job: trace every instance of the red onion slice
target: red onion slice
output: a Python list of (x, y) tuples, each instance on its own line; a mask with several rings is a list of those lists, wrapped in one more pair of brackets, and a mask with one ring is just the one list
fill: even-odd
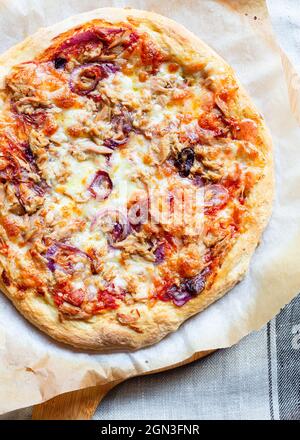
[(175, 285), (175, 284), (168, 286), (164, 293), (163, 297), (160, 298), (165, 301), (172, 300), (174, 304), (180, 307), (190, 300), (194, 297), (198, 296), (204, 289), (206, 284), (206, 279), (210, 272), (210, 268), (208, 267), (201, 271), (198, 275), (191, 278), (186, 278), (182, 280), (179, 286)]
[(205, 187), (205, 189), (204, 204), (205, 208), (213, 208), (217, 207), (220, 208), (226, 204), (229, 198), (229, 194), (227, 189), (223, 186), (219, 184), (213, 184)]
[(69, 83), (71, 91), (80, 95), (87, 95), (91, 92), (94, 91), (97, 86), (98, 82), (102, 79), (107, 78), (110, 74), (115, 73), (119, 70), (119, 67), (111, 63), (86, 63), (74, 69), (71, 74)]
[(204, 186), (205, 184), (204, 180), (198, 175), (197, 175), (193, 178), (192, 182), (196, 187), (200, 188)]
[(78, 67), (73, 70), (70, 77), (70, 87), (73, 92), (80, 95), (86, 95), (95, 89), (99, 81), (105, 74), (103, 70), (99, 64), (92, 63), (88, 64), (85, 64)]
[(128, 140), (128, 136), (125, 136), (125, 137), (119, 140), (116, 140), (112, 138), (105, 139), (104, 141), (104, 145), (109, 148), (113, 150), (117, 148), (117, 147), (125, 144)]
[(21, 113), (17, 112), (20, 117), (24, 122), (33, 126), (37, 128), (42, 128), (44, 125), (46, 121), (47, 117), (47, 113), (45, 110), (41, 109), (42, 110), (38, 109), (33, 112), (33, 113), (29, 115), (30, 114)]
[(117, 28), (116, 29), (112, 28), (94, 28), (77, 34), (72, 37), (67, 39), (60, 47), (60, 52), (70, 48), (74, 46), (78, 46), (83, 44), (105, 42), (103, 43), (109, 44), (113, 38), (124, 31), (123, 29)]
[(109, 138), (104, 141), (104, 145), (109, 148), (114, 149), (119, 146), (126, 144), (129, 138), (129, 133), (133, 130), (132, 121), (132, 117), (129, 112), (123, 109), (120, 115), (113, 116), (112, 121), (111, 120), (113, 129), (116, 133), (116, 137)]
[(168, 295), (171, 300), (172, 298), (173, 303), (179, 307), (181, 307), (182, 306), (192, 298), (192, 295), (189, 293), (185, 291), (183, 291), (175, 285), (172, 285), (167, 291), (167, 295)]
[(91, 230), (93, 230), (98, 226), (105, 232), (109, 243), (113, 248), (114, 243), (122, 241), (129, 235), (130, 231), (130, 226), (128, 222), (127, 217), (120, 212), (121, 211), (117, 210), (104, 210), (97, 213), (92, 222), (91, 226)]
[(94, 177), (88, 189), (92, 196), (93, 197), (99, 200), (105, 200), (110, 194), (113, 188), (113, 184), (107, 172), (100, 170), (99, 170)]
[(118, 65), (111, 63), (101, 63), (101, 65), (100, 65), (104, 73), (104, 77), (106, 77), (119, 71), (120, 69)]
[(74, 246), (59, 242), (55, 242), (57, 243), (52, 244), (47, 250), (45, 257), (48, 261), (48, 269), (52, 272), (53, 272), (58, 268), (62, 269), (61, 268), (55, 261), (55, 257), (60, 250), (67, 252), (71, 254), (79, 254), (85, 257), (89, 260), (91, 261), (91, 259), (89, 255), (83, 251)]
[(153, 253), (154, 253), (155, 259), (155, 264), (161, 264), (165, 259), (165, 243), (160, 243), (156, 248)]
[(196, 296), (202, 292), (205, 287), (206, 280), (207, 276), (210, 272), (209, 266), (201, 272), (195, 276), (190, 278), (186, 278), (181, 282), (180, 287), (181, 291), (183, 291), (187, 293), (192, 296)]
[(82, 32), (75, 35), (71, 38), (67, 39), (60, 47), (60, 51), (62, 51), (76, 45), (77, 46), (81, 44), (94, 42), (98, 42), (100, 39), (100, 37), (95, 30), (87, 30), (89, 31)]
[(52, 244), (47, 250), (45, 257), (48, 261), (48, 265), (47, 263), (48, 269), (52, 272), (54, 272), (57, 266), (54, 258), (58, 250), (58, 246), (56, 244)]

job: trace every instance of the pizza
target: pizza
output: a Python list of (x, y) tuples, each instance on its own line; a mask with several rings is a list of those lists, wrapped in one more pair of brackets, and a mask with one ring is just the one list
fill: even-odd
[(140, 348), (155, 343), (228, 292), (244, 275), (270, 215), (273, 195), (273, 165), (271, 141), (263, 119), (238, 81), (231, 67), (207, 45), (179, 24), (157, 14), (136, 10), (106, 8), (76, 16), (49, 28), (42, 29), (0, 57), (1, 90), (0, 135), (0, 269), (1, 289), (26, 319), (55, 339), (79, 348), (103, 351)]

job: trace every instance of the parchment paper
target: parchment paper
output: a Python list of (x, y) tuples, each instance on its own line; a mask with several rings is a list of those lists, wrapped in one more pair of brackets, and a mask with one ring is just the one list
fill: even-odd
[[(231, 346), (252, 331), (260, 328), (300, 291), (300, 167), (300, 129), (291, 110), (278, 48), (273, 37), (264, 0), (235, 1), (199, 0), (116, 1), (70, 0), (66, 3), (59, 0), (0, 0), (1, 52), (20, 41), (40, 27), (50, 25), (74, 14), (105, 6), (128, 6), (156, 11), (172, 18), (183, 24), (209, 44), (233, 66), (242, 82), (265, 117), (273, 137), (275, 150), (277, 188), (273, 216), (253, 259), (249, 273), (245, 279), (222, 299), (197, 316), (185, 323), (179, 330), (156, 345), (133, 353), (118, 353), (101, 355), (79, 352), (58, 344), (41, 333), (23, 319), (4, 296), (0, 294), (0, 413), (39, 403), (61, 393), (128, 377), (171, 365), (187, 358), (197, 351)], [(300, 82), (294, 81), (294, 87), (300, 87)]]

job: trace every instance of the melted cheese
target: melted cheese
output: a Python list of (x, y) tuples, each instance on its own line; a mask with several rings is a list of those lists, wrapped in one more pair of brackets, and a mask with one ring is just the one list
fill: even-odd
[[(109, 283), (130, 293), (136, 302), (144, 302), (153, 292), (153, 281), (162, 275), (160, 266), (146, 254), (160, 243), (161, 237), (156, 235), (153, 243), (143, 243), (144, 248), (139, 250), (140, 243), (138, 234), (131, 230), (136, 242), (125, 247), (112, 246), (107, 237), (107, 232), (99, 227), (97, 220), (101, 214), (118, 210), (126, 215), (128, 204), (141, 194), (149, 196), (149, 189), (168, 198), (177, 189), (196, 190), (192, 180), (181, 177), (171, 163), (165, 168), (153, 158), (153, 147), (161, 142), (163, 137), (171, 133), (176, 137), (197, 132), (199, 116), (211, 102), (213, 93), (201, 81), (200, 75), (191, 76), (188, 81), (179, 65), (176, 72), (170, 72), (169, 63), (161, 64), (155, 75), (149, 75), (145, 81), (139, 80), (138, 71), (128, 75), (121, 72), (112, 73), (100, 81), (94, 93), (98, 93), (110, 103), (112, 110), (118, 116), (122, 115), (120, 109), (125, 107), (131, 115), (133, 127), (127, 141), (105, 154), (97, 152), (97, 148), (105, 147), (115, 130), (114, 120), (97, 120), (99, 109), (91, 97), (72, 94), (68, 88), (68, 74), (55, 75), (49, 63), (43, 63), (35, 70), (32, 65), (22, 66), (22, 75), (31, 78), (31, 83), (37, 87), (41, 100), (48, 100), (47, 112), (53, 116), (57, 125), (56, 131), (49, 137), (50, 147), (46, 147), (47, 160), (43, 175), (51, 189), (45, 194), (44, 212), (53, 214), (49, 232), (51, 239), (66, 242), (84, 252), (93, 249), (101, 255), (101, 271), (91, 274), (83, 270), (86, 263), (77, 262), (72, 286), (76, 289), (87, 288), (90, 297), (95, 297), (98, 288), (104, 289)], [(222, 177), (232, 176), (238, 164), (242, 173), (250, 172), (259, 174), (250, 152), (238, 141), (233, 140), (220, 146), (207, 146), (206, 157), (222, 168)], [(108, 173), (112, 182), (112, 189), (107, 198), (100, 200), (92, 196), (89, 188), (99, 169)], [(185, 225), (173, 226), (161, 224), (159, 230), (162, 235), (170, 232), (181, 248), (190, 224), (187, 220)], [(228, 221), (232, 216), (233, 208), (230, 204), (216, 214), (215, 223)], [(73, 101), (70, 108), (59, 108), (57, 98), (67, 91)], [(12, 243), (12, 248), (19, 260), (24, 258), (31, 245), (21, 246)], [(216, 78), (210, 77), (214, 81), (220, 81), (225, 73), (221, 68), (217, 73), (213, 65)], [(197, 232), (194, 238), (202, 252), (203, 245)], [(165, 161), (172, 152), (171, 140), (169, 140), (167, 155)], [(176, 250), (173, 248), (173, 271), (176, 266)], [(203, 198), (201, 198), (197, 207), (203, 209)], [(205, 71), (209, 73), (212, 66), (208, 64)], [(174, 272), (174, 279), (179, 275)], [(181, 149), (187, 145), (179, 145)], [(149, 240), (153, 239), (150, 233)]]

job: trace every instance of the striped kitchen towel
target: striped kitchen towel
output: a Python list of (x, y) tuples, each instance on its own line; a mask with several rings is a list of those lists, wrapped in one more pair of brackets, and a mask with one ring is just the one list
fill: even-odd
[(120, 385), (107, 396), (98, 409), (94, 418), (99, 420), (124, 419), (193, 419), (197, 420), (214, 419), (231, 419), (300, 420), (300, 294), (275, 318), (260, 331), (253, 333), (245, 338), (237, 345), (228, 349), (221, 350), (204, 359), (175, 370), (146, 377), (134, 378)]

